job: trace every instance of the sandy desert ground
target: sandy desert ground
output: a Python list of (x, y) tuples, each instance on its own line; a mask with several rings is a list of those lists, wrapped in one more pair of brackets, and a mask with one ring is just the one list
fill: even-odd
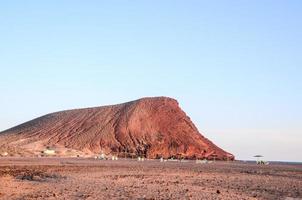
[(266, 166), (259, 166), (255, 164), (239, 162), (217, 162), (209, 164), (197, 164), (193, 161), (181, 163), (179, 162), (164, 162), (162, 163), (157, 160), (141, 162), (134, 160), (104, 161), (91, 159), (75, 158), (0, 158), (0, 199), (120, 199), (289, 199), (302, 199), (302, 165), (288, 165), (274, 164)]

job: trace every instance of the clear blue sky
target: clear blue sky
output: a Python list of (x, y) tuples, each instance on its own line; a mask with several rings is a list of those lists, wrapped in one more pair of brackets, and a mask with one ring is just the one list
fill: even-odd
[(73, 108), (96, 106), (123, 102), (146, 96), (168, 96), (178, 99), (181, 106), (204, 134), (218, 145), (235, 154), (238, 159), (251, 159), (254, 154), (264, 154), (268, 160), (302, 161), (302, 5), (301, 1), (266, 0), (250, 1), (106, 1), (53, 1), (12, 1), (0, 1), (0, 130), (4, 130), (20, 123), (50, 112)]

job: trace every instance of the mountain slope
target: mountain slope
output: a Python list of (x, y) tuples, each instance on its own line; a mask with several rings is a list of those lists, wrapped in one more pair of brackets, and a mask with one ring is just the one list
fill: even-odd
[(226, 152), (201, 135), (195, 126), (181, 109), (176, 100), (165, 97), (156, 97), (152, 98), (145, 98), (123, 104), (83, 109), (70, 110), (49, 114), (25, 123), (0, 133), (0, 150), (9, 152), (11, 154), (17, 154), (26, 155), (37, 154), (48, 146), (56, 148), (60, 155), (66, 155), (69, 153), (83, 153), (91, 155), (103, 152), (107, 154), (119, 154), (119, 156), (126, 156), (133, 155), (135, 156), (144, 155), (150, 158), (157, 158), (162, 157), (206, 158), (210, 159), (214, 157), (218, 159), (234, 159), (234, 156)]

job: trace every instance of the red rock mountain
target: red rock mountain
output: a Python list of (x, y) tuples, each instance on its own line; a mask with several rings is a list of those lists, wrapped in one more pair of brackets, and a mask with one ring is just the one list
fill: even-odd
[(173, 157), (194, 159), (195, 158), (202, 158), (226, 160), (227, 159), (233, 160), (234, 156), (226, 152), (201, 135), (198, 130), (187, 115), (181, 109), (177, 101), (173, 99), (164, 97), (155, 97), (153, 98), (145, 98), (123, 104), (83, 109), (78, 109), (59, 112), (46, 115), (20, 125), (0, 133), (0, 151), (6, 151), (10, 154), (15, 155), (25, 155), (36, 154), (40, 152), (48, 146), (56, 148), (60, 155), (66, 155), (74, 153), (81, 153), (89, 155), (97, 154), (101, 152), (108, 154), (119, 154), (119, 156), (133, 155), (135, 156), (144, 155), (150, 158), (157, 158), (162, 157), (166, 158)]

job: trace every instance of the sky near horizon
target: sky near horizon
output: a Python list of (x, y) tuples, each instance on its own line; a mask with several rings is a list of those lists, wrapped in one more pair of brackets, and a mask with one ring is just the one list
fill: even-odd
[(183, 109), (191, 118), (202, 133), (216, 144), (235, 155), (237, 159), (250, 160), (257, 154), (263, 154), (267, 160), (302, 161), (302, 2), (297, 0), (281, 1), (274, 0), (254, 1), (83, 1), (76, 0), (44, 1), (12, 1), (0, 1), (0, 131), (4, 130), (34, 118), (54, 111), (119, 103), (147, 96), (167, 96), (177, 99)]

